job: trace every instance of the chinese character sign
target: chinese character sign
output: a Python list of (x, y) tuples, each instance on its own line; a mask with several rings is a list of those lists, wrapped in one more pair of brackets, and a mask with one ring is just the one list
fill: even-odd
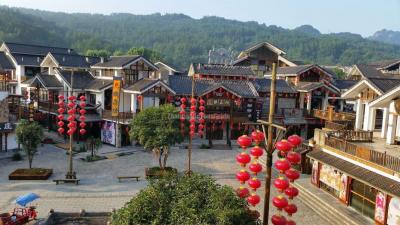
[(121, 84), (122, 80), (117, 78), (114, 78), (113, 82), (112, 97), (112, 116), (115, 117), (113, 116), (117, 117), (119, 113), (119, 104), (120, 96)]

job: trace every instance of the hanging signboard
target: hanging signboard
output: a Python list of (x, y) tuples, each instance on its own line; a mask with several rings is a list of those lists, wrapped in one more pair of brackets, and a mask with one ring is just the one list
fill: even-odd
[(122, 79), (121, 77), (114, 77), (113, 83), (112, 96), (112, 115), (113, 117), (117, 117), (119, 114), (119, 109), (120, 93), (121, 89)]
[(319, 165), (318, 161), (313, 161), (312, 167), (312, 171), (311, 180), (312, 184), (317, 185), (318, 185), (319, 177)]
[(388, 209), (388, 212), (387, 225), (399, 225), (400, 223), (400, 198), (392, 197), (394, 198), (391, 198)]
[(375, 213), (374, 217), (375, 221), (381, 224), (384, 224), (385, 220), (385, 215), (386, 199), (386, 195), (383, 193), (379, 191), (378, 191), (376, 196)]

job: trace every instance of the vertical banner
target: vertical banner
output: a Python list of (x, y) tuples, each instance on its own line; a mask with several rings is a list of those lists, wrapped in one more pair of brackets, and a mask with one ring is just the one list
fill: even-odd
[(375, 221), (379, 223), (380, 224), (384, 224), (385, 222), (385, 218), (386, 200), (386, 195), (383, 193), (379, 191), (378, 190), (376, 197), (375, 213), (374, 217)]
[(121, 89), (122, 79), (121, 77), (114, 77), (113, 83), (112, 96), (112, 115), (113, 117), (117, 117), (119, 114), (119, 109), (120, 93)]
[(388, 209), (388, 214), (387, 225), (399, 225), (400, 223), (400, 198), (399, 198), (394, 197), (390, 199), (390, 201)]
[(318, 161), (315, 161), (314, 159), (312, 166), (312, 170), (311, 181), (313, 184), (318, 186), (319, 176), (319, 165)]
[(101, 139), (103, 143), (112, 144), (110, 145), (115, 145), (115, 134), (116, 136), (115, 129), (115, 122), (105, 121), (101, 129)]

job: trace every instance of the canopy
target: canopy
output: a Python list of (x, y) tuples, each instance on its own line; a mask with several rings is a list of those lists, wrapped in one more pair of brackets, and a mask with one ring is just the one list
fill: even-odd
[(29, 193), (18, 197), (15, 201), (16, 204), (17, 202), (17, 204), (25, 207), (26, 205), (27, 204), (41, 197), (34, 193)]

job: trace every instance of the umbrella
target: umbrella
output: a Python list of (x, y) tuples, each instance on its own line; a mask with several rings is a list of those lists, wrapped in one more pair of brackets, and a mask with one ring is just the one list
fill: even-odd
[(27, 204), (41, 197), (34, 193), (29, 193), (18, 197), (15, 201), (18, 205), (23, 206), (25, 207), (26, 205)]

